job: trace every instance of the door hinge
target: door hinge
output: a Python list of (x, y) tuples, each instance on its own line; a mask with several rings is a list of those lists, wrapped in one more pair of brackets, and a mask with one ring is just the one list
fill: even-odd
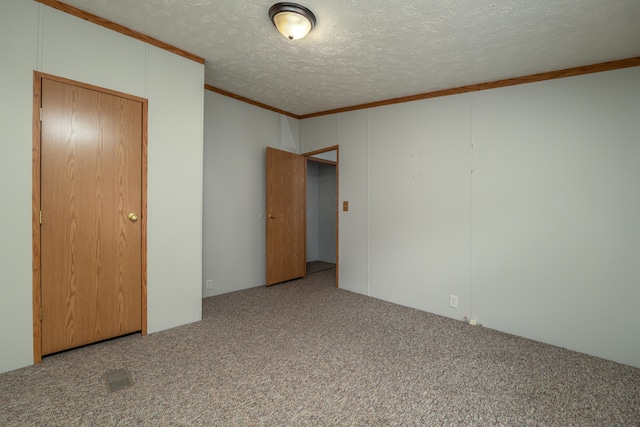
[(43, 109), (41, 106), (40, 111), (40, 116), (39, 118), (41, 123), (43, 119)]
[(42, 224), (42, 213), (40, 210), (39, 217), (39, 223)]
[(43, 308), (44, 307), (40, 306), (40, 311), (39, 313), (40, 317), (40, 321), (44, 320), (43, 319)]

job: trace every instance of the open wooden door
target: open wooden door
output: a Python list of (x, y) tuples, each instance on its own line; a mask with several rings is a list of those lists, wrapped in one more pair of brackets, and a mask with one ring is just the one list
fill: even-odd
[(305, 191), (306, 181), (305, 160), (303, 156), (267, 147), (266, 158), (266, 267), (266, 282), (267, 286), (306, 276), (306, 210)]

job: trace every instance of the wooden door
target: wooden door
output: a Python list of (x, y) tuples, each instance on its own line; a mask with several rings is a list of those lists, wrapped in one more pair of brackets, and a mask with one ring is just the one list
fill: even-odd
[(270, 148), (267, 148), (266, 159), (266, 186), (267, 200), (266, 211), (267, 215), (266, 222), (266, 282), (267, 286), (305, 276), (306, 272), (306, 211), (305, 192), (306, 180), (305, 161), (303, 156)]
[(138, 101), (59, 81), (42, 78), (41, 105), (40, 203), (41, 329), (42, 354), (48, 354), (129, 333), (142, 330), (142, 208), (143, 104)]

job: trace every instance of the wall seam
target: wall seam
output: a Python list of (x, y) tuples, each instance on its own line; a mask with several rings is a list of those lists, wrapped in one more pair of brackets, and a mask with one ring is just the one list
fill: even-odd
[(149, 67), (150, 59), (149, 44), (145, 43), (145, 69), (144, 90), (144, 98), (149, 99), (148, 91), (149, 85), (149, 71), (150, 65)]
[(36, 70), (42, 72), (43, 70), (44, 44), (44, 5), (38, 3), (38, 32), (36, 60)]
[(474, 220), (474, 169), (475, 164), (474, 123), (475, 94), (471, 93), (469, 100), (469, 116), (470, 122), (469, 124), (471, 157), (470, 178), (470, 189), (469, 212), (469, 319), (474, 319), (473, 302), (473, 234), (474, 228), (473, 224)]
[(366, 273), (367, 287), (367, 296), (371, 296), (370, 271), (370, 211), (371, 213), (370, 204), (370, 194), (371, 190), (370, 175), (370, 111), (368, 110), (366, 111), (367, 117), (367, 130), (366, 139), (367, 157), (366, 155), (367, 163), (367, 175), (366, 179), (367, 185), (367, 235), (366, 233), (367, 241), (366, 243), (367, 247), (367, 269)]

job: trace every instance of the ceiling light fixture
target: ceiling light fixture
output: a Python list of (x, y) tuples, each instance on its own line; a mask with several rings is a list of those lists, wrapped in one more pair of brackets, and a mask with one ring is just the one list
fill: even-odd
[(307, 35), (315, 25), (316, 19), (313, 13), (307, 8), (296, 3), (282, 2), (273, 5), (269, 10), (269, 17), (275, 26), (281, 34), (291, 40), (300, 39)]

